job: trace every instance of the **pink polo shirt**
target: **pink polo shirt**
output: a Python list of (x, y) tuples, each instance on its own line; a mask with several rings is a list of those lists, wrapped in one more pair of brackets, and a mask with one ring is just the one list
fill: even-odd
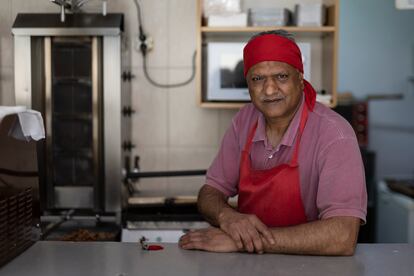
[[(366, 222), (366, 213), (367, 199), (364, 170), (361, 155), (354, 131), (346, 120), (329, 108), (317, 102), (312, 113), (311, 111), (302, 137), (298, 159), (300, 176), (301, 195), (306, 214), (309, 221), (337, 216), (350, 216), (359, 218)], [(220, 150), (207, 172), (205, 183), (221, 191), (227, 196), (233, 196), (238, 194), (239, 170), (241, 152), (246, 142), (249, 131), (258, 119), (258, 126), (253, 138), (250, 157), (253, 169), (268, 169), (290, 161), (293, 153), (294, 143), (300, 120), (304, 99), (278, 146), (274, 148), (268, 141), (265, 132), (265, 120), (263, 115), (250, 103), (244, 106), (234, 117), (223, 138)]]

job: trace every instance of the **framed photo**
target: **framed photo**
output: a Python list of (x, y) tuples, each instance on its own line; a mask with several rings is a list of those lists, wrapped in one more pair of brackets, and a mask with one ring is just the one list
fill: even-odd
[[(243, 49), (246, 43), (242, 42), (210, 42), (207, 46), (207, 74), (206, 78), (207, 82), (207, 88), (206, 99), (209, 101), (250, 101), (250, 98), (246, 81), (243, 72)], [(304, 67), (304, 78), (310, 81), (311, 43), (297, 43), (302, 53), (302, 60)]]
[(208, 62), (207, 79), (207, 92), (206, 99), (212, 101), (249, 101), (250, 99), (246, 81), (243, 74), (243, 50), (245, 43), (213, 42), (215, 43), (209, 43), (207, 47)]

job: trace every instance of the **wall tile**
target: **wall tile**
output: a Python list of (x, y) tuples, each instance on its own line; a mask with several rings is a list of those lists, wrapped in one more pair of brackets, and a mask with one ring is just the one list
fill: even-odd
[[(168, 48), (169, 44), (168, 39), (168, 4), (169, 0), (159, 0), (155, 1), (151, 0), (138, 0), (141, 5), (142, 22), (145, 34), (153, 38), (154, 44), (153, 50), (148, 53), (147, 62), (148, 67), (166, 67), (168, 63)], [(138, 25), (137, 10), (133, 0), (125, 0), (113, 1), (108, 1), (108, 12), (122, 12), (125, 16), (125, 32), (128, 48), (130, 49), (131, 61), (132, 66), (142, 66), (142, 56), (139, 50), (138, 31)]]
[(2, 0), (1, 2), (0, 15), (0, 35), (9, 35), (11, 31), (11, 28), (13, 20), (11, 12), (12, 8), (11, 7), (11, 0)]
[(13, 105), (15, 104), (14, 91), (14, 75), (13, 68), (9, 67), (3, 67), (1, 68), (0, 69), (0, 105)]
[(188, 67), (192, 66), (192, 60), (193, 54), (196, 49), (196, 27), (197, 23), (196, 18), (196, 1), (192, 0), (171, 0), (167, 2), (169, 7), (168, 20), (168, 34), (169, 38), (168, 57), (168, 63), (170, 67), (177, 67), (184, 66)]
[(131, 166), (133, 166), (132, 162), (134, 156), (140, 156), (140, 161), (139, 163), (141, 171), (164, 171), (168, 169), (168, 157), (169, 149), (166, 147), (162, 147), (147, 146), (143, 147), (138, 147), (134, 148), (131, 154)]
[(207, 169), (210, 165), (217, 153), (217, 147), (197, 147), (191, 146), (177, 147), (171, 146), (169, 149), (168, 162), (168, 166), (169, 170), (200, 170)]
[[(207, 170), (217, 153), (217, 147), (211, 147), (205, 148), (197, 147), (172, 147), (169, 149), (168, 164), (169, 170)], [(168, 190), (170, 194), (183, 195), (197, 195), (199, 189), (205, 182), (205, 176), (189, 176), (185, 177), (170, 177), (168, 180)]]
[(7, 34), (5, 35), (1, 35), (0, 38), (0, 67), (14, 67), (14, 57), (13, 42), (13, 38), (11, 34)]
[(172, 196), (176, 196), (185, 195), (183, 196), (191, 195), (196, 196), (198, 193), (201, 187), (204, 185), (205, 181), (205, 176), (191, 176), (187, 177), (172, 177), (168, 179), (167, 189), (167, 193)]
[[(147, 146), (167, 146), (168, 122), (168, 95), (169, 91), (167, 89), (157, 88), (150, 84), (144, 76), (143, 71), (139, 68), (133, 68), (133, 73), (137, 76), (132, 80), (131, 90), (132, 106), (136, 112), (132, 117), (132, 141), (140, 147)], [(149, 74), (158, 81), (165, 83), (167, 80), (167, 69), (150, 69)]]
[(12, 0), (1, 0), (0, 17), (0, 67), (13, 67), (13, 47), (11, 30), (12, 24), (14, 20), (11, 13), (12, 8), (11, 4)]
[[(134, 149), (131, 155), (131, 162), (134, 156), (139, 155), (140, 157), (140, 169), (145, 172), (152, 171), (163, 171), (167, 170), (168, 165), (168, 149), (165, 147), (154, 147), (147, 146), (143, 147), (139, 147)], [(167, 187), (167, 178), (142, 178), (133, 186), (139, 191), (141, 196), (152, 196), (163, 195), (164, 192), (168, 190)]]
[[(195, 84), (194, 81), (187, 85), (182, 87), (170, 89), (168, 94), (169, 100), (169, 144), (172, 146), (216, 146), (217, 142), (218, 124), (218, 111), (211, 109), (205, 109), (198, 106), (196, 100)], [(169, 72), (169, 78), (170, 82), (178, 82), (187, 79), (191, 72), (189, 69), (171, 69)]]

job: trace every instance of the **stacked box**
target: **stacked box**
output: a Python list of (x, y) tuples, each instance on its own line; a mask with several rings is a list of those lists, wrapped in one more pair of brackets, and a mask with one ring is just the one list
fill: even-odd
[(291, 24), (291, 13), (288, 9), (284, 8), (250, 8), (249, 11), (249, 22), (251, 26), (286, 26)]
[(24, 190), (20, 189), (5, 187), (7, 188), (0, 188), (0, 266), (4, 265), (5, 263), (21, 253), (31, 245), (33, 244), (31, 239), (32, 219), (32, 189), (30, 188)]

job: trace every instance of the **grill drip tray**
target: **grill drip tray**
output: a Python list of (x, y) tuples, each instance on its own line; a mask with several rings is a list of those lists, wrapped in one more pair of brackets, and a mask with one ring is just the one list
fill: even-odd
[(114, 223), (110, 222), (97, 222), (89, 220), (71, 220), (63, 223), (56, 228), (48, 234), (45, 240), (60, 241), (120, 241), (120, 227)]

